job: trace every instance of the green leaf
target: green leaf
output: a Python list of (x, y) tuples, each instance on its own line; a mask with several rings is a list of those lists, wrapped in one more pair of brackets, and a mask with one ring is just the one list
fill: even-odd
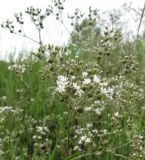
[(97, 156), (103, 153), (101, 152), (97, 151), (99, 152), (88, 153), (84, 154), (86, 153), (82, 154), (84, 153), (77, 153), (64, 159), (65, 160), (76, 160), (81, 158), (84, 157), (92, 155), (96, 155)]
[(75, 158), (80, 157), (82, 153), (78, 153), (74, 154), (64, 159), (65, 160), (73, 160)]

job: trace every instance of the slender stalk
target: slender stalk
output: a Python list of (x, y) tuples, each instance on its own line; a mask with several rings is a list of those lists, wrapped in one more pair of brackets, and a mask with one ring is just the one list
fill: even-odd
[(138, 39), (140, 29), (144, 15), (145, 9), (145, 4), (144, 2), (144, 7), (143, 7), (140, 19), (137, 31), (137, 37)]
[(62, 20), (60, 21), (61, 23), (69, 34), (71, 37), (71, 33), (65, 25)]
[(39, 41), (39, 43), (42, 47), (42, 42), (41, 33), (41, 29), (39, 27), (38, 29)]

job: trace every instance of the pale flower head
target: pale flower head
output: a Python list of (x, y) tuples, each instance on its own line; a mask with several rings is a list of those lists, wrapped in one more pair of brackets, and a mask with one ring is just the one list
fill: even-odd
[(82, 75), (83, 77), (87, 77), (88, 75), (88, 73), (87, 72), (83, 72)]
[(85, 111), (88, 112), (86, 111), (91, 111), (92, 109), (92, 107), (87, 107), (83, 110)]
[(108, 87), (109, 88), (101, 87), (101, 91), (103, 95), (104, 93), (108, 98), (112, 99), (112, 97), (114, 93), (114, 88)]
[(95, 75), (93, 77), (93, 81), (96, 83), (100, 83), (101, 82), (100, 77), (99, 77)]
[(73, 85), (74, 89), (79, 90), (80, 88), (80, 87), (77, 83), (73, 83)]
[(84, 92), (81, 88), (77, 83), (73, 83), (73, 86), (76, 91), (75, 95), (77, 95), (81, 97), (84, 93)]
[(79, 144), (86, 143), (90, 143), (91, 141), (91, 139), (85, 135), (85, 136), (80, 137)]
[(77, 90), (76, 95), (80, 96), (81, 98), (84, 94), (84, 92), (81, 88), (80, 90)]
[(82, 83), (87, 85), (88, 84), (92, 83), (91, 82), (91, 79), (89, 78), (85, 78), (83, 82)]
[(115, 115), (113, 116), (118, 117), (119, 116), (119, 112), (117, 112), (113, 114)]
[(68, 78), (65, 76), (61, 76), (63, 75), (59, 76), (58, 77), (56, 84), (57, 82), (57, 86), (56, 91), (60, 93), (65, 92), (66, 86), (68, 83)]
[(101, 111), (98, 107), (96, 110), (95, 108), (95, 111), (97, 115), (101, 115)]

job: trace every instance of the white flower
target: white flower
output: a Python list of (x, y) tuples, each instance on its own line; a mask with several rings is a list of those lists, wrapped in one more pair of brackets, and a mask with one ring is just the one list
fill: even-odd
[(113, 94), (114, 94), (114, 88), (110, 88), (109, 86), (108, 91), (108, 93)]
[(88, 137), (85, 136), (82, 136), (81, 138), (80, 136), (80, 141), (86, 141), (84, 140)]
[(81, 151), (81, 149), (77, 146), (75, 146), (74, 149), (75, 150)]
[(93, 81), (96, 83), (100, 83), (101, 82), (100, 77), (99, 77), (95, 75), (93, 77)]
[(88, 84), (92, 83), (91, 82), (91, 79), (89, 78), (85, 78), (83, 82), (82, 83), (87, 85)]
[(107, 96), (108, 98), (112, 99), (112, 97), (114, 93), (114, 88), (110, 88), (110, 87), (107, 88), (101, 87), (101, 92)]
[(81, 96), (79, 97), (83, 96), (84, 92), (81, 88), (80, 90), (77, 90), (76, 95)]
[(93, 126), (91, 123), (87, 123), (87, 128), (89, 128)]
[(139, 138), (142, 139), (145, 137), (141, 135), (140, 136), (139, 134)]
[(87, 72), (83, 72), (82, 75), (83, 77), (87, 77), (88, 75), (88, 73)]
[(85, 136), (80, 137), (79, 144), (86, 143), (90, 143), (91, 141), (91, 139), (85, 135)]
[(12, 66), (10, 66), (9, 65), (8, 70), (11, 70), (12, 68)]
[(97, 100), (93, 103), (98, 104), (102, 103), (98, 100)]
[(56, 89), (56, 91), (60, 93), (65, 92), (65, 86), (63, 85), (59, 85)]
[(98, 134), (98, 130), (97, 129), (93, 129), (92, 132)]
[(26, 69), (25, 68), (21, 68), (21, 72), (24, 73)]
[(60, 93), (65, 92), (66, 85), (68, 84), (68, 78), (64, 76), (60, 75), (62, 76), (58, 76), (57, 83), (56, 81), (57, 85), (56, 91)]
[(102, 131), (106, 136), (107, 132), (107, 129), (105, 129), (103, 130)]
[(90, 143), (91, 141), (91, 139), (90, 138), (86, 138), (85, 141), (86, 143)]
[(32, 103), (34, 100), (34, 98), (29, 99), (31, 100)]
[(86, 111), (91, 111), (92, 109), (92, 107), (87, 107), (83, 110)]
[(108, 93), (107, 89), (102, 87), (101, 86), (101, 91), (102, 93), (107, 95)]
[(39, 126), (37, 126), (37, 130), (38, 132), (42, 132), (43, 131), (43, 127)]
[(97, 115), (101, 115), (101, 110), (97, 108), (96, 110), (95, 108), (95, 111)]
[(109, 84), (107, 82), (103, 82), (101, 83), (100, 84), (100, 85), (105, 87), (106, 86)]
[(14, 111), (12, 107), (10, 106), (3, 106), (5, 107), (0, 107), (0, 113), (2, 113), (13, 112)]
[(118, 117), (119, 116), (119, 112), (117, 112), (113, 114), (115, 115), (113, 116)]
[(73, 83), (73, 86), (75, 90), (76, 88), (76, 92), (75, 95), (79, 95), (81, 97), (84, 93), (84, 92), (77, 83)]
[(75, 76), (71, 76), (71, 80), (75, 80), (77, 78)]
[(12, 71), (19, 71), (20, 73), (24, 73), (26, 69), (25, 66), (26, 65), (14, 64), (8, 67), (8, 69)]
[(56, 82), (61, 83), (68, 84), (68, 80), (67, 82), (68, 78), (65, 76), (61, 76), (63, 75), (59, 76), (58, 77), (58, 81)]
[(77, 90), (80, 90), (80, 86), (78, 85), (76, 84), (78, 83), (73, 83), (73, 87)]

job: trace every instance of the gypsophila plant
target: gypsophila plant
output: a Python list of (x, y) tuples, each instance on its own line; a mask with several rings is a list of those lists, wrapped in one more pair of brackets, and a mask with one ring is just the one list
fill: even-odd
[[(50, 5), (44, 10), (32, 7), (28, 7), (25, 13), (29, 16), (38, 32), (38, 41), (26, 35), (24, 28), (25, 23), (23, 13), (15, 14), (16, 26), (13, 21), (8, 20), (2, 24), (2, 28), (6, 29), (12, 33), (25, 37), (39, 44), (37, 52), (31, 52), (31, 58), (22, 59), (15, 62), (4, 63), (0, 62), (0, 67), (3, 68), (1, 73), (0, 80), (0, 159), (7, 160), (7, 159), (28, 160), (92, 160), (114, 160), (119, 159), (144, 160), (145, 154), (145, 132), (144, 125), (145, 107), (144, 105), (145, 99), (144, 95), (145, 91), (143, 81), (145, 77), (141, 75), (139, 69), (141, 65), (136, 53), (141, 51), (137, 48), (129, 49), (131, 43), (133, 46), (134, 42), (123, 42), (123, 37), (122, 32), (113, 22), (113, 28), (108, 27), (98, 28), (97, 23), (101, 18), (97, 10), (90, 7), (87, 15), (82, 14), (80, 10), (76, 9), (74, 15), (69, 15), (73, 29), (72, 33), (67, 29), (63, 21), (64, 1), (54, 0), (52, 5)], [(50, 16), (53, 16), (66, 28), (70, 35), (69, 44), (63, 47), (48, 44), (44, 44), (41, 34), (43, 29), (45, 29), (44, 20)], [(141, 68), (143, 72), (145, 68)]]

